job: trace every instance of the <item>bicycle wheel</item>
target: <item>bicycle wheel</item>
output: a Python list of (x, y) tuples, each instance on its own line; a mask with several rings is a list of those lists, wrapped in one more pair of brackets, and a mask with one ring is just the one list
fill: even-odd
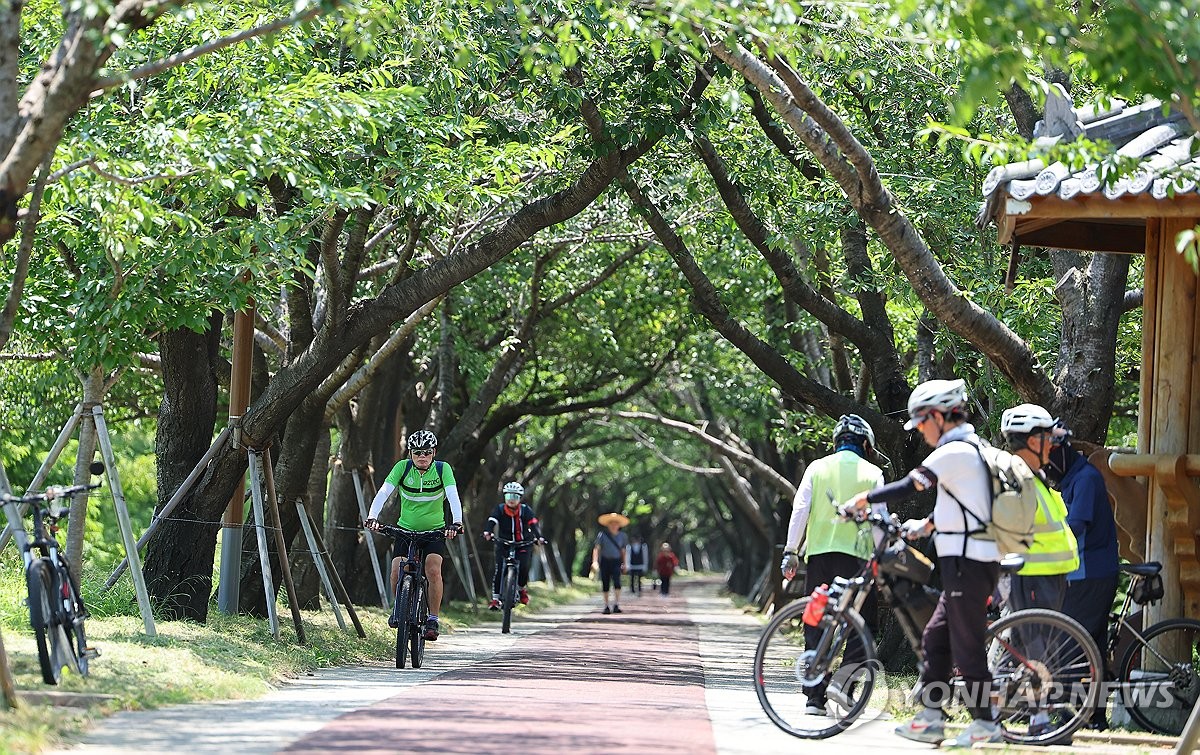
[(502, 633), (510, 633), (512, 612), (517, 600), (517, 568), (513, 566), (507, 566), (502, 583)]
[(411, 575), (404, 575), (401, 580), (395, 607), (394, 614), (399, 620), (396, 629), (396, 668), (401, 669), (405, 668), (409, 636), (411, 629), (411, 603), (413, 588), (413, 579)]
[(1180, 735), (1200, 693), (1200, 621), (1180, 618), (1167, 620), (1154, 624), (1145, 631), (1140, 642), (1135, 639), (1124, 655), (1118, 673), (1122, 702), (1133, 720), (1148, 731), (1174, 736)]
[(70, 669), (82, 676), (88, 676), (88, 659), (86, 653), (86, 643), (83, 624), (84, 610), (81, 598), (65, 560), (60, 553), (58, 565), (55, 573), (57, 592), (61, 597), (60, 624), (66, 641), (62, 643), (63, 660)]
[(423, 578), (417, 589), (413, 606), (414, 612), (410, 632), (410, 648), (411, 664), (413, 668), (421, 668), (425, 646), (424, 627), (429, 614), (426, 582)]
[(61, 631), (55, 621), (55, 615), (53, 607), (54, 596), (53, 583), (49, 566), (45, 559), (39, 559), (30, 564), (26, 573), (30, 619), (31, 626), (35, 634), (39, 661), (44, 683), (57, 686), (61, 677), (62, 662), (60, 663), (61, 653), (59, 649)]
[(1064, 742), (1090, 717), (1103, 685), (1103, 668), (1098, 648), (1080, 624), (1066, 615), (1047, 609), (1025, 609), (1005, 616), (992, 624), (987, 631), (989, 666), (993, 674), (992, 700), (1007, 741), (1016, 743), (1048, 745)]
[(882, 668), (875, 657), (873, 639), (862, 618), (852, 610), (847, 610), (836, 619), (827, 614), (813, 634), (824, 635), (817, 647), (826, 647), (824, 651), (807, 651), (802, 616), (809, 601), (807, 597), (790, 604), (776, 614), (761, 636), (755, 652), (753, 681), (759, 702), (773, 723), (788, 734), (805, 739), (821, 739), (831, 737), (847, 729), (868, 710), (877, 715), (882, 712), (882, 705), (868, 708), (878, 678), (882, 678)]

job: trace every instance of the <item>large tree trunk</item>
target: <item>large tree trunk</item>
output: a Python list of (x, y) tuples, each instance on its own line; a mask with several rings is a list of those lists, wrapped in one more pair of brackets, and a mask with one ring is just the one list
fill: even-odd
[[(208, 332), (198, 333), (184, 329), (164, 332), (159, 339), (164, 396), (159, 411), (155, 447), (157, 466), (158, 512), (166, 504), (212, 443), (217, 411), (217, 380), (214, 366), (218, 351), (222, 315), (213, 314)], [(218, 522), (207, 517), (205, 522), (198, 522), (192, 493), (160, 526), (156, 546), (148, 551), (144, 568), (151, 597), (168, 618), (205, 618), (212, 585), (212, 568)], [(189, 585), (187, 590), (178, 589), (184, 584)]]

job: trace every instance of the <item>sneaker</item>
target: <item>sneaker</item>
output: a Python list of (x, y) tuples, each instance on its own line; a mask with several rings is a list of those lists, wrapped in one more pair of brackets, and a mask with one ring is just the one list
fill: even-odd
[(944, 718), (940, 710), (930, 708), (926, 708), (908, 723), (897, 727), (894, 731), (897, 735), (913, 741), (936, 744), (940, 743), (945, 737)]
[(488, 608), (491, 611), (498, 611), (502, 608), (498, 598), (492, 598), (489, 603)]
[(427, 641), (437, 641), (439, 634), (439, 624), (438, 619), (431, 617), (426, 621), (424, 632), (424, 639)]
[(530, 598), (526, 589), (519, 589), (519, 602), (524, 605), (528, 605), (530, 601)]
[(602, 613), (607, 615), (612, 613), (612, 611), (610, 607), (606, 605), (604, 608)]
[(1003, 741), (1003, 730), (997, 722), (980, 720), (977, 719), (955, 737), (942, 742), (941, 748), (970, 748), (979, 743), (995, 743)]
[(804, 712), (806, 715), (817, 716), (827, 716), (828, 714), (824, 701), (819, 699), (811, 697), (807, 699), (807, 703)]
[(622, 611), (619, 606), (614, 604), (613, 608), (612, 613), (617, 614), (622, 613)]
[(394, 629), (399, 627), (401, 623), (399, 618), (395, 614), (391, 614), (388, 618), (388, 627)]

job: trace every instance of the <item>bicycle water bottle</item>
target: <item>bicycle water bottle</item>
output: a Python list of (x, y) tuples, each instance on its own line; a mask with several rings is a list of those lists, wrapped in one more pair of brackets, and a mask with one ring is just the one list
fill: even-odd
[(804, 624), (815, 627), (819, 624), (829, 599), (829, 585), (824, 583), (812, 591), (809, 603), (805, 608), (802, 619)]

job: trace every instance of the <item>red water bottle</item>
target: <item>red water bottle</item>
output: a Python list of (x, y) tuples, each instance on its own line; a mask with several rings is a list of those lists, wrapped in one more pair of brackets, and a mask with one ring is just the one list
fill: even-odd
[(812, 592), (809, 602), (805, 608), (802, 619), (806, 625), (816, 627), (820, 622), (829, 599), (829, 589), (828, 584), (822, 584)]

